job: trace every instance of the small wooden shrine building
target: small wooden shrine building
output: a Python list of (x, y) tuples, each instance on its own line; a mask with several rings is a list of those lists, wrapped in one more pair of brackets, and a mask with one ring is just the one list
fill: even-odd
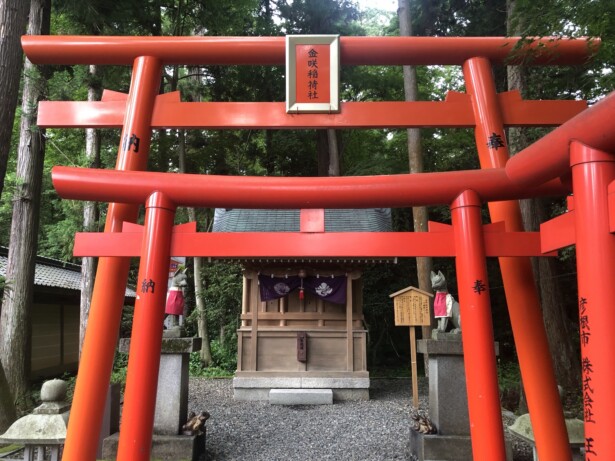
[[(243, 289), (241, 323), (238, 333), (238, 365), (233, 385), (235, 398), (247, 400), (267, 400), (270, 390), (284, 388), (331, 389), (335, 400), (369, 399), (369, 376), (366, 352), (367, 333), (363, 313), (363, 270), (369, 264), (393, 260), (319, 259), (263, 259), (243, 260)], [(278, 210), (216, 209), (213, 232), (299, 232), (300, 210)], [(391, 215), (389, 209), (325, 210), (325, 232), (382, 232), (391, 231)]]

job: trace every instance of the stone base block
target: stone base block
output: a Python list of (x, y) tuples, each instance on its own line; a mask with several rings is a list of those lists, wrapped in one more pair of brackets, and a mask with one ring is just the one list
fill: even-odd
[[(419, 461), (473, 461), (471, 440), (469, 436), (428, 434), (423, 434), (410, 430), (409, 454), (416, 456)], [(507, 461), (513, 461), (512, 448), (509, 443), (506, 443), (506, 457)], [(478, 461), (484, 460), (474, 460)]]
[(272, 389), (269, 393), (269, 400), (270, 404), (285, 405), (329, 405), (333, 403), (333, 393), (331, 389)]
[(336, 401), (349, 401), (370, 400), (369, 389), (351, 388), (353, 389), (332, 389), (333, 393), (333, 399)]
[[(200, 457), (205, 451), (206, 434), (192, 436), (178, 435), (174, 436), (166, 435), (155, 435), (153, 437), (150, 459), (158, 461), (198, 461)], [(115, 433), (108, 437), (103, 442), (103, 448), (102, 455), (104, 461), (115, 461), (117, 453), (119, 433)]]
[(265, 401), (269, 399), (269, 393), (271, 389), (267, 388), (234, 388), (233, 392), (234, 392), (233, 396), (235, 400), (244, 401)]
[(410, 432), (410, 442), (409, 444), (410, 454), (416, 456), (419, 461), (460, 461), (464, 460), (468, 461), (472, 461), (472, 451), (471, 440), (469, 436), (462, 436), (454, 435), (445, 436), (434, 434), (422, 434), (412, 430)]
[(329, 378), (323, 377), (235, 377), (233, 381), (234, 398), (237, 400), (269, 400), (269, 394), (272, 389), (327, 389), (333, 392), (333, 400), (339, 401), (360, 400), (369, 400), (369, 392), (370, 382), (369, 378), (359, 377), (354, 378), (344, 377)]

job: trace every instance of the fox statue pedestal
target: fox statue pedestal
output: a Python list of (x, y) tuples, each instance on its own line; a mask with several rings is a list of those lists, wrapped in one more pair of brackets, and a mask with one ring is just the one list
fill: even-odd
[[(410, 454), (420, 461), (445, 461), (472, 460), (472, 451), (468, 411), (463, 349), (460, 333), (445, 333), (435, 330), (433, 334), (433, 339), (418, 340), (418, 352), (428, 354), (429, 380), (429, 413), (431, 421), (437, 430), (437, 434), (424, 434), (410, 430)], [(512, 459), (511, 449), (507, 445), (507, 459)], [(496, 342), (496, 355), (498, 346)]]
[[(205, 433), (197, 434), (182, 434), (182, 427), (188, 418), (188, 402), (189, 358), (191, 352), (199, 351), (201, 347), (201, 338), (185, 337), (174, 337), (181, 329), (171, 329), (169, 337), (163, 337), (162, 341), (160, 367), (158, 377), (156, 405), (154, 421), (151, 455), (151, 459), (175, 461), (179, 459), (197, 461), (205, 450)], [(104, 439), (102, 453), (105, 460), (116, 460), (119, 433), (115, 433)], [(129, 352), (130, 346), (130, 338), (122, 338), (119, 347), (120, 352)]]

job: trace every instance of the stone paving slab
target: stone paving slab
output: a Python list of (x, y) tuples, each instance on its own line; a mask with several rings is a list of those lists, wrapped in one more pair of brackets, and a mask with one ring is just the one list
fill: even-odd
[(269, 393), (269, 403), (273, 405), (329, 405), (333, 403), (333, 393), (331, 389), (271, 389)]

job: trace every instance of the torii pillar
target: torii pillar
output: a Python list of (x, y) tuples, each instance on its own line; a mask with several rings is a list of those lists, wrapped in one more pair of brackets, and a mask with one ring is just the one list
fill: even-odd
[[(63, 461), (78, 461), (95, 459), (96, 455), (104, 405), (111, 374), (117, 339), (121, 319), (121, 315), (131, 258), (101, 257), (99, 261), (88, 321), (80, 362), (63, 455)], [(151, 119), (155, 98), (159, 91), (162, 64), (159, 59), (152, 57), (137, 57), (134, 62), (132, 77), (118, 153), (116, 170), (146, 170), (151, 136)], [(136, 222), (139, 206), (132, 204), (110, 203), (107, 214), (105, 232), (121, 232), (123, 222)]]
[(490, 300), (488, 285), (485, 249), (481, 219), (481, 200), (474, 191), (466, 190), (451, 204), (451, 213), (455, 245), (457, 281), (463, 330), (462, 335), (470, 427), (472, 444), (473, 460), (506, 461), (506, 454), (501, 414)]
[(613, 395), (613, 384), (615, 380), (615, 336), (611, 322), (615, 297), (615, 237), (612, 233), (615, 229), (615, 200), (611, 199), (613, 190), (609, 185), (615, 181), (615, 156), (573, 141), (571, 145), (570, 158), (572, 169), (578, 286), (579, 323), (582, 360), (582, 389), (584, 413), (585, 461), (612, 460), (615, 453), (615, 438), (612, 431), (615, 426), (615, 399)]
[[(500, 257), (499, 260), (512, 329), (538, 453), (541, 461), (571, 461), (571, 455), (561, 402), (559, 396), (537, 291), (529, 258), (509, 257)], [(490, 62), (487, 58), (477, 57), (466, 61), (463, 66), (467, 90), (471, 96), (476, 122), (475, 136), (481, 168), (503, 168), (510, 157)], [(507, 231), (524, 231), (518, 201), (501, 201), (488, 204), (492, 222), (504, 221)]]

